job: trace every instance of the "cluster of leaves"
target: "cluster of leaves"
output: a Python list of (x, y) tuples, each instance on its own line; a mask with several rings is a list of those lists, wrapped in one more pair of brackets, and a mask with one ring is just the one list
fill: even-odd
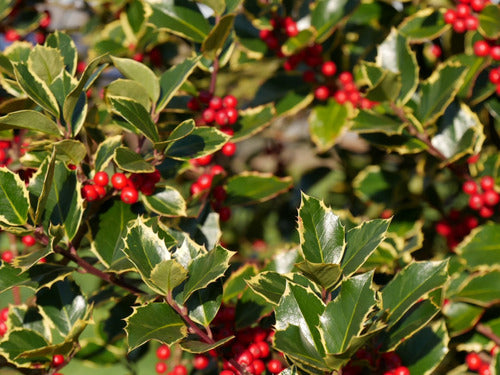
[[(356, 356), (359, 351), (396, 352), (413, 375), (464, 370), (465, 351), (487, 351), (500, 342), (499, 310), (500, 260), (498, 213), (484, 220), (451, 251), (433, 227), (453, 210), (468, 211), (466, 197), (460, 190), (463, 181), (488, 175), (498, 181), (500, 101), (488, 76), (496, 63), (489, 57), (477, 57), (471, 52), (477, 39), (499, 40), (498, 5), (490, 4), (480, 13), (478, 30), (457, 37), (442, 17), (446, 10), (423, 1), (418, 8), (406, 2), (390, 5), (380, 1), (332, 1), (294, 2), (241, 0), (171, 1), (122, 0), (87, 3), (90, 18), (80, 31), (89, 42), (85, 64), (72, 36), (59, 29), (47, 37), (43, 45), (18, 40), (0, 52), (0, 133), (12, 142), (9, 166), (0, 168), (0, 244), (15, 243), (17, 236), (32, 234), (38, 243), (0, 266), (0, 302), (10, 303), (6, 334), (0, 341), (0, 365), (25, 373), (48, 373), (53, 355), (62, 353), (75, 371), (86, 363), (115, 366), (116, 371), (151, 372), (151, 340), (179, 347), (187, 358), (210, 351), (223, 353), (238, 340), (237, 330), (250, 327), (273, 328), (273, 349), (282, 353), (290, 367), (283, 374), (325, 374), (353, 364), (372, 374), (382, 370)], [(276, 14), (294, 17), (301, 32), (284, 41), (281, 52), (286, 58), (314, 44), (343, 71), (351, 71), (364, 97), (378, 104), (369, 109), (357, 109), (332, 99), (316, 104), (310, 84), (302, 80), (301, 67), (291, 73), (282, 68), (282, 61), (259, 37), (259, 30), (269, 29)], [(152, 195), (142, 195), (134, 206), (121, 201), (116, 191), (108, 191), (104, 198), (90, 203), (82, 198), (81, 189), (98, 172), (137, 174), (159, 171), (162, 176)], [(228, 141), (238, 142), (239, 152), (233, 161), (221, 159), (225, 172), (213, 177), (212, 186), (221, 185), (226, 193), (225, 203), (235, 208), (232, 219), (221, 229), (207, 190), (191, 196), (189, 187), (197, 172), (191, 160), (216, 154)], [(244, 105), (230, 134), (198, 123), (186, 103), (203, 89), (218, 95), (234, 94)], [(0, 1), (0, 15), (23, 36), (38, 27), (39, 18), (21, 18), (13, 1)], [(215, 340), (210, 326), (223, 306), (235, 307), (235, 331)], [(493, 371), (500, 371), (500, 355), (486, 356)], [(431, 57), (428, 47), (439, 44), (444, 54)], [(254, 240), (266, 239), (264, 248)]]

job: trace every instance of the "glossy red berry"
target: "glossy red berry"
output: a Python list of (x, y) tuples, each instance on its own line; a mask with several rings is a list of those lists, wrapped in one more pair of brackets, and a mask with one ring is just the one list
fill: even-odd
[(500, 68), (494, 68), (496, 69), (492, 69), (489, 73), (489, 79), (491, 83), (495, 84), (499, 84), (500, 82)]
[(172, 375), (188, 375), (188, 373), (187, 368), (183, 365), (177, 365), (171, 370)]
[(328, 61), (324, 62), (321, 68), (322, 74), (326, 76), (332, 76), (336, 74), (337, 68), (335, 63), (331, 61)]
[(225, 108), (236, 108), (238, 104), (238, 102), (237, 98), (232, 95), (227, 95), (222, 99), (222, 103)]
[(456, 8), (456, 13), (458, 17), (463, 18), (464, 18), (471, 14), (471, 7), (465, 4), (458, 4)]
[(472, 194), (469, 199), (469, 207), (474, 210), (478, 210), (482, 208), (483, 206), (483, 200), (482, 195), (475, 193), (477, 194)]
[(491, 47), (490, 51), (490, 55), (494, 60), (499, 61), (500, 61), (500, 45), (495, 46)]
[(218, 125), (223, 126), (228, 125), (229, 121), (229, 119), (226, 113), (226, 110), (220, 110), (216, 112), (215, 117), (215, 121)]
[(475, 371), (479, 369), (482, 363), (482, 361), (480, 357), (477, 353), (473, 352), (472, 353), (468, 353), (465, 358), (465, 362), (470, 370)]
[(137, 202), (138, 200), (138, 192), (135, 188), (127, 186), (122, 189), (121, 194), (120, 196), (122, 201), (127, 204), (133, 204)]
[(220, 174), (224, 174), (225, 173), (225, 169), (221, 166), (216, 164), (217, 165), (213, 165), (210, 170), (210, 174), (213, 176)]
[(60, 354), (57, 354), (52, 357), (52, 366), (57, 368), (64, 364), (65, 360), (64, 356)]
[(30, 247), (36, 244), (36, 239), (31, 235), (26, 235), (22, 237), (22, 242), (26, 247)]
[(324, 101), (328, 99), (330, 92), (329, 94), (329, 89), (325, 86), (320, 86), (316, 88), (314, 94), (317, 100)]
[(1, 256), (2, 260), (7, 263), (11, 263), (14, 257), (13, 251), (7, 250), (3, 252)]
[(198, 355), (194, 357), (193, 363), (193, 367), (198, 370), (203, 370), (208, 367), (209, 363), (209, 358), (204, 355)]
[(109, 182), (109, 178), (107, 173), (103, 171), (101, 171), (96, 173), (93, 180), (96, 185), (105, 186), (107, 186)]
[(495, 184), (493, 177), (489, 176), (483, 176), (480, 181), (481, 186), (484, 191), (488, 190), (492, 190), (494, 188)]
[(348, 96), (346, 92), (342, 90), (335, 91), (334, 98), (337, 102), (337, 103), (342, 104), (346, 103), (348, 99)]
[(476, 193), (477, 191), (477, 183), (471, 180), (467, 180), (469, 181), (464, 182), (462, 186), (462, 191), (463, 189), (464, 193), (471, 195)]
[(98, 199), (101, 199), (105, 197), (106, 193), (106, 188), (102, 186), (98, 185), (93, 185), (94, 189), (98, 196)]
[(170, 350), (169, 346), (162, 344), (157, 348), (156, 353), (157, 358), (161, 360), (166, 360), (170, 358), (171, 351)]
[(410, 375), (410, 372), (408, 368), (404, 366), (399, 366), (401, 367), (398, 367), (393, 370), (393, 374), (396, 375)]
[(215, 120), (216, 112), (211, 108), (206, 108), (202, 113), (202, 119), (207, 123), (211, 123)]
[(195, 195), (199, 193), (203, 190), (197, 182), (194, 182), (190, 187), (190, 191), (191, 195)]
[(161, 374), (165, 373), (167, 370), (167, 365), (163, 362), (157, 362), (155, 368), (156, 373)]
[(218, 374), (221, 375), (234, 375), (234, 372), (230, 370), (223, 370)]
[(192, 159), (193, 164), (199, 165), (201, 166), (205, 166), (211, 163), (213, 157), (214, 156), (210, 154), (205, 156), (204, 156), (194, 159)]
[(212, 175), (208, 174), (203, 174), (197, 179), (197, 183), (202, 190), (206, 190), (206, 189), (210, 188), (210, 187), (212, 183)]
[(465, 32), (467, 28), (465, 22), (465, 20), (460, 18), (457, 18), (453, 23), (453, 29), (458, 33), (463, 33)]
[(474, 54), (479, 57), (484, 57), (490, 54), (490, 47), (488, 43), (484, 40), (480, 40), (474, 43)]
[(41, 28), (46, 28), (50, 25), (51, 21), (50, 13), (47, 11), (46, 11), (40, 21), (39, 24)]
[(8, 318), (9, 308), (7, 307), (0, 309), (0, 321), (7, 321)]
[(226, 156), (232, 156), (235, 154), (236, 150), (236, 144), (232, 142), (227, 142), (222, 148), (222, 153)]
[(238, 119), (238, 113), (237, 109), (233, 108), (226, 108), (225, 111), (228, 121), (228, 125), (232, 125), (236, 123)]
[(261, 358), (266, 358), (270, 353), (270, 349), (268, 344), (264, 341), (260, 341), (256, 343), (258, 345), (261, 352)]
[(500, 196), (496, 191), (492, 190), (488, 190), (483, 193), (483, 200), (486, 205), (490, 206), (494, 206), (498, 204), (500, 200)]
[(286, 26), (285, 31), (288, 37), (294, 37), (294, 36), (298, 35), (299, 31), (296, 23), (295, 22)]
[(339, 81), (344, 85), (348, 84), (349, 83), (353, 82), (353, 77), (351, 73), (349, 72), (343, 72), (339, 74)]
[(475, 11), (477, 12), (481, 12), (484, 8), (486, 4), (486, 1), (484, 0), (471, 0), (470, 3), (471, 8)]
[(467, 30), (475, 30), (477, 29), (479, 25), (479, 21), (478, 18), (472, 15), (470, 15), (465, 18), (465, 26)]
[(7, 333), (8, 329), (6, 323), (3, 321), (1, 321), (0, 324), (0, 337), (5, 335)]
[(444, 21), (449, 24), (453, 24), (457, 18), (457, 16), (455, 10), (451, 9), (449, 9), (445, 12), (444, 17)]
[(440, 46), (436, 44), (432, 44), (430, 50), (430, 51), (435, 58), (440, 58), (442, 54), (442, 50)]
[(478, 374), (481, 375), (491, 375), (492, 373), (491, 369), (490, 364), (486, 363), (483, 363), (480, 367), (478, 371)]
[(494, 210), (490, 207), (486, 206), (482, 206), (479, 210), (479, 215), (483, 218), (489, 218), (494, 215)]
[(209, 107), (214, 110), (218, 110), (222, 108), (223, 104), (223, 102), (221, 98), (217, 96), (213, 96), (210, 100), (209, 103)]
[(192, 98), (191, 97), (187, 103), (187, 108), (193, 111), (198, 111), (200, 108), (200, 104), (197, 98), (193, 97)]
[(19, 40), (20, 38), (20, 36), (17, 31), (13, 29), (10, 29), (6, 31), (4, 35), (5, 40), (9, 42), (13, 42)]
[(280, 361), (276, 359), (271, 359), (267, 364), (267, 368), (272, 374), (276, 374), (280, 373), (283, 369), (283, 367)]
[(128, 184), (128, 178), (122, 173), (116, 173), (112, 176), (111, 181), (111, 182), (114, 188), (118, 190), (120, 190), (127, 186)]
[(237, 357), (237, 361), (239, 364), (247, 366), (251, 364), (254, 359), (254, 358), (250, 351), (244, 351)]

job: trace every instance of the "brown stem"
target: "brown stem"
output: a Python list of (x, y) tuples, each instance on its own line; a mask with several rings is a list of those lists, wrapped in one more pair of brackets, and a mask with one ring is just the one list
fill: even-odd
[(485, 336), (491, 340), (497, 345), (500, 346), (500, 337), (495, 334), (491, 328), (481, 323), (476, 326), (476, 331)]

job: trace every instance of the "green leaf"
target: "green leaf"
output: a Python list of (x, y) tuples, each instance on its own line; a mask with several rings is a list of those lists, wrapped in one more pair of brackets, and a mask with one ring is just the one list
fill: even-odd
[(188, 266), (189, 277), (183, 288), (183, 302), (185, 303), (194, 292), (203, 288), (212, 282), (223, 276), (229, 266), (229, 259), (236, 253), (231, 251), (227, 250), (220, 246), (217, 246), (212, 250), (195, 258)]
[(302, 193), (302, 199), (298, 214), (298, 230), (300, 238), (300, 251), (302, 255), (308, 262), (319, 263), (340, 264), (345, 248), (345, 230), (340, 218), (327, 208), (323, 202)]
[(152, 269), (150, 277), (151, 277), (151, 281), (157, 288), (157, 289), (162, 291), (163, 295), (167, 295), (172, 292), (172, 290), (183, 282), (187, 278), (188, 272), (180, 263), (173, 259), (169, 259), (171, 260), (166, 260), (159, 263)]
[(399, 345), (420, 330), (429, 324), (433, 317), (437, 315), (440, 309), (427, 299), (417, 304), (404, 315), (402, 319), (400, 319), (398, 323), (392, 327), (383, 335), (384, 338), (383, 351), (392, 351)]
[(384, 240), (391, 220), (378, 219), (364, 222), (360, 225), (348, 231), (346, 235), (346, 248), (341, 263), (341, 268), (345, 276), (349, 276), (357, 271)]
[(186, 203), (179, 191), (172, 187), (166, 186), (162, 189), (156, 191), (153, 195), (145, 196), (143, 195), (142, 199), (146, 207), (150, 210), (162, 216), (170, 216), (174, 217), (181, 216), (186, 216)]
[[(254, 276), (257, 274), (257, 269), (254, 265), (248, 264), (243, 264), (240, 268), (233, 272), (231, 274), (227, 280), (225, 280), (223, 290), (223, 302), (226, 304), (231, 301), (236, 300), (240, 296), (247, 286), (247, 282)], [(279, 297), (277, 303), (279, 301)]]
[(186, 59), (181, 63), (173, 66), (162, 74), (159, 81), (160, 89), (160, 95), (156, 107), (156, 113), (161, 112), (167, 105), (178, 90), (191, 74), (197, 65), (201, 57), (202, 56), (196, 56), (191, 58)]
[(54, 284), (49, 288), (44, 288), (38, 291), (36, 298), (37, 304), (54, 325), (57, 330), (64, 336), (68, 335), (79, 320), (83, 320), (87, 314), (88, 306), (85, 298), (81, 293), (80, 289), (75, 283), (65, 279)]
[(204, 342), (195, 340), (182, 340), (179, 344), (184, 351), (191, 353), (205, 353), (211, 350), (221, 346), (228, 342), (232, 340), (236, 336), (229, 336), (218, 341), (213, 344), (208, 344)]
[(484, 225), (474, 229), (468, 237), (457, 246), (456, 251), (466, 262), (468, 268), (475, 269), (487, 268), (494, 267), (500, 263), (500, 224), (489, 222)]
[(443, 16), (442, 12), (431, 7), (429, 7), (418, 11), (403, 20), (403, 21), (399, 26), (400, 33), (408, 38), (411, 43), (423, 43), (437, 38), (450, 28), (450, 26), (444, 22)]
[[(223, 14), (225, 9), (226, 9), (226, 1), (224, 0), (197, 0), (197, 2), (204, 4), (213, 9), (216, 14), (221, 15)], [(229, 13), (233, 10), (229, 9), (228, 11)]]
[(78, 166), (87, 154), (87, 150), (85, 146), (82, 142), (76, 140), (70, 139), (66, 139), (52, 144), (55, 151), (56, 157), (59, 160), (67, 163), (71, 163)]
[(460, 335), (473, 329), (474, 327), (484, 314), (484, 308), (463, 302), (450, 301), (443, 310), (443, 312), (446, 317), (446, 323), (452, 337)]
[(113, 112), (124, 118), (132, 127), (144, 135), (153, 142), (159, 141), (158, 129), (152, 120), (149, 112), (138, 102), (132, 99), (123, 97), (108, 97), (109, 100), (112, 107)]
[(350, 129), (359, 133), (366, 133), (381, 132), (388, 135), (401, 134), (405, 124), (398, 118), (385, 114), (378, 113), (371, 110), (359, 110), (356, 116), (352, 121), (353, 123)]
[[(50, 344), (41, 334), (31, 330), (14, 328), (7, 333), (7, 335), (0, 344), (0, 352), (8, 358), (12, 363), (21, 364), (30, 363), (33, 359), (22, 359), (18, 357), (27, 351), (42, 348)], [(38, 358), (38, 359), (47, 360), (47, 358)]]
[(28, 217), (28, 213), (30, 208), (28, 191), (27, 191), (25, 183), (21, 180), (18, 174), (11, 172), (7, 167), (0, 167), (0, 221), (10, 225), (22, 225), (26, 224)]
[(414, 262), (410, 264), (398, 273), (384, 288), (381, 293), (383, 305), (383, 309), (387, 311), (392, 326), (403, 316), (405, 312), (421, 298), (429, 292), (443, 285), (448, 280), (447, 271), (448, 261), (426, 261), (422, 262)]
[[(52, 154), (44, 160), (37, 171), (30, 180), (28, 187), (28, 191), (30, 195), (30, 202), (32, 207), (36, 207), (33, 223), (38, 226), (42, 218), (43, 213), (45, 209), (49, 193), (51, 189), (54, 175), (55, 163), (55, 150), (53, 150)], [(36, 195), (37, 190), (40, 194)]]
[(14, 66), (15, 75), (18, 82), (24, 92), (36, 103), (56, 117), (59, 117), (59, 109), (57, 101), (54, 95), (50, 90), (46, 83), (31, 72), (26, 63), (16, 63)]
[(57, 49), (50, 47), (40, 45), (36, 45), (31, 52), (28, 61), (28, 69), (47, 84), (50, 85), (54, 80), (64, 69), (64, 64), (63, 59), (60, 53)]
[(274, 106), (271, 103), (266, 105), (245, 109), (237, 112), (239, 116), (237, 123), (232, 126), (234, 133), (232, 140), (234, 142), (243, 140), (261, 131), (270, 124), (275, 114)]
[(299, 32), (296, 36), (290, 37), (283, 43), (281, 51), (288, 56), (298, 52), (314, 42), (315, 37), (316, 39), (316, 34), (314, 30), (308, 29), (304, 29)]
[(100, 171), (104, 170), (109, 163), (113, 158), (115, 151), (122, 143), (122, 135), (115, 135), (117, 136), (108, 137), (102, 142), (98, 146), (95, 157), (95, 170)]
[(137, 214), (133, 212), (130, 205), (124, 203), (120, 200), (111, 200), (101, 206), (98, 216), (94, 217), (90, 225), (92, 239), (91, 244), (91, 249), (94, 253), (104, 265), (109, 267), (112, 263), (114, 254), (120, 252), (124, 245), (123, 240), (128, 222), (136, 218)]
[(143, 34), (150, 11), (149, 12), (149, 7), (145, 6), (148, 4), (138, 0), (134, 0), (129, 3), (127, 7), (126, 12), (122, 12), (120, 18), (125, 34), (133, 40), (139, 39), (139, 37)]
[(394, 101), (401, 96), (402, 80), (401, 75), (397, 73), (392, 72), (388, 70), (382, 70), (382, 74), (375, 84), (372, 85), (368, 90), (365, 95), (365, 97), (373, 101), (381, 102), (388, 101)]
[(308, 120), (310, 127), (311, 140), (314, 142), (319, 152), (325, 152), (335, 145), (337, 139), (344, 129), (347, 127), (349, 114), (347, 106), (339, 104), (334, 100), (329, 100), (326, 105), (318, 105), (313, 108), (309, 117)]
[(290, 189), (292, 182), (291, 178), (281, 178), (268, 174), (253, 172), (244, 172), (228, 179), (226, 187), (227, 197), (225, 203), (229, 205), (240, 204), (249, 204), (266, 201), (273, 198), (282, 193)]
[(106, 96), (113, 97), (122, 97), (130, 99), (139, 102), (148, 112), (151, 108), (151, 101), (148, 97), (146, 90), (143, 85), (133, 80), (127, 79), (117, 79), (112, 82), (106, 87)]
[(39, 112), (31, 110), (22, 110), (20, 111), (12, 112), (4, 116), (0, 117), (0, 130), (15, 129), (24, 129), (42, 132), (48, 134), (61, 136), (61, 132), (55, 122)]
[(400, 175), (382, 170), (379, 165), (373, 165), (367, 167), (356, 176), (353, 182), (353, 186), (355, 190), (355, 194), (363, 201), (372, 201), (382, 203), (384, 203), (393, 196), (393, 190), (401, 181)]
[(399, 73), (401, 76), (401, 91), (397, 100), (403, 104), (412, 97), (418, 85), (419, 76), (419, 70), (415, 53), (412, 51), (406, 38), (393, 28), (391, 32), (388, 36), (378, 47), (378, 52), (376, 60), (377, 64), (393, 73)]
[(235, 16), (234, 14), (227, 14), (220, 19), (215, 26), (210, 32), (202, 44), (202, 51), (204, 55), (211, 59), (215, 59), (220, 53), (226, 41), (232, 30), (234, 22)]
[(12, 263), (15, 268), (20, 268), (23, 272), (30, 268), (39, 262), (42, 258), (46, 257), (52, 253), (52, 246), (47, 246), (47, 247), (15, 257)]
[(477, 115), (466, 105), (462, 103), (453, 102), (447, 108), (440, 122), (438, 132), (431, 140), (432, 145), (441, 152), (444, 156), (448, 158), (447, 162), (450, 163), (462, 157), (467, 154), (474, 154), (480, 151), (485, 137), (483, 133), (483, 127)]
[(66, 70), (73, 76), (75, 74), (78, 60), (78, 53), (74, 42), (71, 37), (64, 33), (57, 30), (53, 33), (48, 35), (45, 43), (46, 46), (54, 48), (58, 50), (63, 58), (64, 65)]
[(128, 350), (130, 351), (150, 340), (157, 340), (168, 345), (173, 344), (187, 336), (187, 329), (181, 317), (166, 303), (152, 303), (144, 306), (135, 307), (132, 315), (126, 319), (127, 324), (125, 328), (128, 340)]
[(277, 306), (284, 292), (286, 287), (287, 279), (285, 276), (273, 271), (264, 271), (253, 276), (246, 282), (251, 289), (267, 301)]
[(373, 272), (368, 272), (350, 278), (342, 282), (340, 292), (333, 302), (328, 303), (323, 313), (320, 318), (320, 322), (326, 349), (328, 353), (341, 353), (348, 349), (350, 343), (353, 337), (360, 335), (363, 329), (363, 325), (368, 314), (372, 309), (376, 303), (375, 296), (375, 292), (372, 287)]
[(358, 0), (341, 0), (333, 2), (333, 3), (328, 0), (319, 0), (314, 3), (311, 14), (311, 24), (317, 31), (317, 41), (323, 41), (334, 32), (336, 27), (340, 21), (354, 11), (361, 2)]
[(440, 321), (431, 326), (428, 326), (423, 329), (406, 341), (398, 348), (397, 353), (408, 368), (411, 374), (420, 374), (425, 375), (433, 373), (449, 351), (448, 347), (449, 337), (445, 325), (443, 321)]
[(217, 314), (222, 302), (222, 285), (220, 280), (208, 285), (208, 286), (193, 293), (186, 302), (185, 306), (188, 308), (189, 316), (193, 321), (206, 327), (208, 327)]
[(305, 341), (304, 345), (312, 345), (319, 355), (325, 355), (325, 349), (321, 338), (320, 323), (320, 316), (325, 312), (325, 306), (319, 297), (309, 288), (287, 282), (284, 294), (275, 310), (276, 322), (275, 324), (276, 334), (280, 331), (284, 331), (293, 326), (298, 327)]
[(115, 57), (111, 56), (113, 63), (118, 70), (126, 77), (137, 82), (143, 86), (148, 94), (150, 99), (154, 102), (158, 100), (160, 93), (160, 85), (159, 80), (152, 70), (145, 65), (132, 59)]
[(494, 40), (500, 37), (500, 26), (498, 21), (500, 18), (500, 9), (497, 5), (489, 4), (479, 13), (478, 17), (479, 21), (479, 25), (478, 30), (486, 39), (490, 39)]
[(498, 292), (498, 286), (500, 282), (500, 271), (492, 271), (485, 274), (473, 274), (464, 284), (462, 288), (454, 297), (454, 299), (472, 303), (483, 307), (487, 307), (498, 302), (500, 300), (500, 296)]
[(171, 143), (167, 148), (166, 153), (168, 157), (179, 160), (188, 160), (211, 154), (222, 148), (225, 143), (229, 140), (229, 136), (213, 127), (206, 127), (202, 126), (195, 129), (187, 136)]
[(129, 226), (124, 241), (126, 246), (122, 249), (128, 258), (136, 267), (142, 278), (151, 288), (155, 288), (150, 279), (153, 269), (161, 262), (171, 259), (171, 255), (165, 243), (159, 235), (154, 231), (152, 227), (146, 225), (141, 217), (138, 217), (133, 224)]
[(160, 3), (151, 3), (153, 11), (149, 21), (160, 29), (166, 29), (171, 32), (182, 37), (192, 40), (198, 43), (202, 43), (209, 33), (211, 29), (210, 24), (200, 12), (195, 3), (193, 3), (183, 1), (167, 0)]
[(126, 147), (119, 146), (115, 149), (114, 154), (114, 160), (118, 167), (123, 170), (128, 172), (137, 173), (151, 173), (155, 171), (155, 167), (151, 164), (145, 161), (142, 156)]
[(415, 115), (420, 122), (425, 125), (431, 123), (441, 116), (448, 106), (453, 100), (458, 92), (465, 75), (467, 68), (455, 63), (444, 63), (439, 66), (427, 80), (420, 85), (420, 103), (416, 110)]
[(295, 265), (307, 278), (324, 288), (328, 290), (332, 289), (340, 278), (342, 274), (339, 264), (313, 263), (306, 260)]
[(7, 324), (11, 327), (16, 327), (34, 331), (42, 335), (49, 343), (52, 339), (52, 335), (50, 329), (50, 324), (48, 320), (40, 314), (38, 306), (17, 305), (15, 306), (10, 306), (9, 309), (8, 320)]
[(45, 286), (49, 287), (53, 283), (64, 278), (73, 271), (73, 268), (58, 265), (42, 264), (36, 265), (23, 273), (21, 269), (12, 267), (11, 265), (4, 263), (0, 266), (0, 294), (10, 289), (15, 286), (25, 286), (35, 290)]

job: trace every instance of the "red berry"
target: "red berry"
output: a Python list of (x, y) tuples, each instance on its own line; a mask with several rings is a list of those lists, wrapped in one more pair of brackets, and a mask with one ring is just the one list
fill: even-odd
[(229, 119), (226, 113), (226, 110), (220, 110), (216, 112), (215, 117), (215, 121), (218, 125), (223, 126), (227, 125), (229, 123)]
[(494, 206), (498, 204), (500, 200), (500, 196), (496, 191), (492, 190), (488, 190), (483, 193), (483, 200), (486, 205), (490, 206)]
[(47, 10), (46, 12), (45, 10), (44, 15), (40, 21), (39, 24), (41, 28), (46, 28), (50, 25), (51, 19), (50, 14)]
[(448, 223), (444, 221), (441, 221), (436, 224), (436, 232), (442, 236), (446, 237), (450, 235), (452, 233), (452, 229), (449, 223)]
[(128, 184), (128, 178), (122, 173), (116, 173), (112, 176), (111, 181), (111, 182), (114, 188), (118, 190), (120, 190), (127, 186)]
[(191, 160), (196, 164), (201, 166), (205, 166), (211, 163), (213, 157), (214, 156), (210, 154), (205, 156), (204, 156)]
[(231, 108), (226, 108), (225, 111), (228, 121), (228, 125), (232, 125), (236, 123), (238, 118), (238, 111), (234, 108), (229, 107)]
[(458, 33), (463, 33), (465, 32), (467, 28), (464, 20), (460, 18), (457, 18), (453, 23), (453, 29)]
[(156, 373), (161, 374), (167, 371), (167, 365), (163, 362), (157, 362), (155, 368)]
[(236, 108), (238, 104), (238, 100), (232, 95), (227, 95), (222, 99), (222, 103), (225, 108)]
[(288, 37), (293, 37), (297, 35), (298, 35), (299, 31), (296, 23), (295, 22), (286, 26), (285, 31)]
[(99, 195), (94, 185), (86, 185), (82, 187), (82, 194), (83, 198), (90, 202), (93, 201), (97, 200), (99, 197)]
[(219, 213), (219, 217), (222, 222), (225, 222), (229, 220), (231, 216), (231, 211), (230, 207), (224, 206), (225, 207), (221, 207), (218, 212)]
[(226, 156), (232, 156), (235, 154), (236, 150), (236, 144), (232, 142), (227, 142), (222, 148), (222, 153)]
[(134, 54), (133, 59), (134, 60), (140, 62), (142, 62), (144, 58), (144, 54), (140, 52), (138, 52)]
[(79, 61), (77, 65), (77, 69), (76, 69), (79, 74), (80, 72), (80, 74), (84, 72), (87, 66), (86, 62), (82, 61)]
[(199, 193), (203, 190), (197, 182), (195, 182), (191, 185), (190, 190), (191, 195), (195, 195)]
[(332, 76), (336, 73), (337, 69), (336, 65), (334, 62), (330, 61), (327, 61), (323, 63), (321, 70), (324, 76)]
[(220, 174), (224, 174), (225, 172), (224, 168), (222, 166), (215, 164), (217, 165), (213, 165), (210, 170), (210, 174), (213, 176)]
[(166, 360), (170, 358), (171, 351), (170, 350), (169, 346), (162, 344), (157, 348), (156, 353), (157, 358), (161, 360)]
[(172, 370), (172, 375), (188, 375), (188, 373), (187, 368), (183, 365), (176, 365)]
[(215, 200), (219, 202), (223, 202), (226, 199), (227, 195), (225, 188), (222, 186), (216, 186), (213, 191), (213, 196)]
[(478, 210), (483, 207), (483, 202), (482, 195), (475, 193), (477, 194), (472, 194), (469, 199), (469, 207), (474, 210)]
[(489, 79), (491, 83), (495, 84), (499, 84), (500, 82), (500, 69), (498, 68), (494, 69), (492, 69), (489, 73)]
[(257, 344), (258, 345), (261, 352), (261, 358), (266, 358), (270, 353), (270, 349), (268, 344), (264, 341), (258, 341)]
[(464, 18), (471, 14), (471, 10), (469, 6), (465, 4), (458, 4), (456, 8), (456, 13), (458, 17), (463, 18)]
[(200, 104), (197, 98), (193, 97), (192, 98), (191, 97), (187, 103), (187, 108), (193, 111), (198, 111), (200, 108)]
[(382, 358), (386, 367), (392, 369), (400, 367), (402, 363), (400, 358), (398, 354), (393, 351), (389, 352), (387, 352), (382, 354)]
[(325, 86), (318, 86), (320, 87), (316, 88), (314, 94), (317, 100), (324, 101), (328, 99), (330, 92), (329, 94), (329, 89)]
[(396, 375), (410, 375), (410, 372), (408, 368), (404, 366), (400, 366), (393, 370), (393, 374)]
[(217, 96), (213, 96), (210, 100), (209, 103), (209, 107), (214, 110), (218, 110), (222, 108), (223, 103), (221, 98)]
[(270, 35), (263, 41), (267, 44), (268, 48), (272, 50), (275, 50), (280, 47), (278, 39), (273, 35)]
[(477, 183), (471, 180), (467, 180), (469, 181), (464, 182), (462, 186), (462, 189), (466, 194), (471, 195), (476, 193), (477, 191)]
[(478, 371), (478, 374), (481, 375), (491, 375), (492, 373), (490, 366), (488, 363), (483, 363), (480, 367)]
[(250, 351), (244, 351), (238, 356), (237, 361), (240, 365), (244, 365), (247, 366), (251, 364), (254, 359), (254, 358)]
[(281, 372), (283, 368), (281, 363), (280, 361), (276, 359), (271, 359), (267, 364), (267, 369), (273, 374), (277, 374)]
[(224, 370), (220, 372), (219, 375), (234, 375), (234, 372), (229, 370)]
[(475, 16), (471, 15), (470, 15), (465, 18), (465, 25), (467, 30), (475, 30), (477, 29), (479, 25), (479, 21), (478, 20)]
[(310, 70), (305, 70), (302, 76), (303, 81), (309, 83), (315, 82), (315, 80), (316, 80), (314, 71)]
[(347, 102), (348, 97), (346, 92), (342, 90), (338, 90), (334, 95), (334, 99), (340, 104), (345, 104), (343, 103)]
[(0, 310), (0, 321), (7, 321), (8, 317), (9, 309), (10, 308), (6, 307)]
[(35, 245), (36, 241), (34, 237), (31, 235), (26, 235), (22, 237), (22, 241), (25, 246), (27, 247), (31, 247), (31, 246)]
[(127, 204), (133, 204), (137, 202), (138, 200), (138, 192), (135, 188), (127, 186), (122, 189), (121, 194), (120, 196), (122, 201)]
[(209, 358), (203, 355), (198, 355), (194, 357), (193, 366), (195, 369), (199, 370), (203, 370), (208, 367), (209, 363)]
[(202, 190), (204, 190), (210, 188), (212, 181), (212, 176), (209, 174), (204, 174), (200, 176), (196, 182)]
[(470, 3), (471, 8), (475, 11), (477, 12), (481, 12), (484, 8), (486, 4), (486, 1), (484, 0), (471, 0)]
[(492, 216), (493, 216), (494, 212), (492, 208), (490, 207), (484, 206), (479, 209), (479, 215), (483, 218), (488, 218)]
[(453, 24), (457, 18), (456, 12), (452, 9), (448, 9), (445, 13), (444, 15), (444, 19), (446, 23), (451, 24)]
[(480, 181), (481, 186), (484, 191), (488, 190), (492, 190), (494, 188), (495, 184), (493, 177), (489, 176), (483, 176)]
[(202, 112), (202, 116), (203, 120), (207, 123), (211, 123), (215, 120), (216, 112), (211, 108), (207, 108)]
[(465, 218), (465, 225), (469, 231), (477, 227), (478, 225), (478, 220), (476, 217), (472, 216), (469, 216)]
[(107, 173), (103, 171), (101, 171), (96, 173), (93, 180), (96, 185), (105, 186), (107, 186), (109, 182), (109, 178)]
[(491, 47), (490, 51), (490, 55), (494, 60), (499, 61), (500, 61), (500, 45), (495, 46)]
[(469, 157), (468, 156), (467, 163), (470, 164), (474, 164), (479, 160), (480, 156), (479, 154), (475, 154), (477, 155), (473, 155)]
[(17, 31), (13, 29), (10, 29), (6, 31), (4, 35), (5, 40), (9, 42), (14, 42), (20, 39), (20, 36)]
[(258, 375), (259, 375), (265, 372), (266, 368), (266, 367), (263, 361), (259, 359), (257, 359), (252, 362), (253, 372), (253, 374)]
[(7, 326), (5, 322), (1, 321), (0, 324), (0, 336), (4, 336), (7, 332)]
[(353, 91), (348, 94), (348, 101), (352, 103), (355, 108), (358, 104), (361, 98), (361, 96), (359, 92), (357, 91)]
[(484, 40), (480, 40), (474, 43), (474, 52), (476, 56), (480, 57), (484, 57), (490, 54), (490, 47), (488, 43)]
[(339, 81), (344, 85), (348, 84), (349, 83), (353, 82), (353, 77), (351, 73), (349, 72), (343, 72), (339, 74)]
[(482, 361), (480, 357), (477, 353), (473, 352), (472, 353), (468, 353), (465, 358), (465, 361), (467, 365), (470, 370), (474, 371), (478, 370), (482, 363)]
[(60, 354), (57, 354), (52, 357), (52, 366), (58, 368), (56, 367), (60, 367), (63, 363), (64, 365), (65, 360), (64, 356)]
[(259, 38), (262, 40), (264, 40), (268, 38), (272, 33), (272, 31), (268, 29), (261, 29), (259, 32)]
[(432, 44), (430, 50), (430, 51), (434, 57), (439, 58), (440, 58), (442, 54), (442, 50), (440, 46), (436, 44)]
[(98, 195), (98, 199), (101, 199), (105, 197), (106, 193), (106, 191), (105, 187), (98, 185), (93, 185), (94, 189), (94, 190), (97, 194)]
[(146, 181), (140, 188), (141, 193), (147, 196), (148, 196), (152, 195), (155, 191), (155, 183), (152, 181)]

